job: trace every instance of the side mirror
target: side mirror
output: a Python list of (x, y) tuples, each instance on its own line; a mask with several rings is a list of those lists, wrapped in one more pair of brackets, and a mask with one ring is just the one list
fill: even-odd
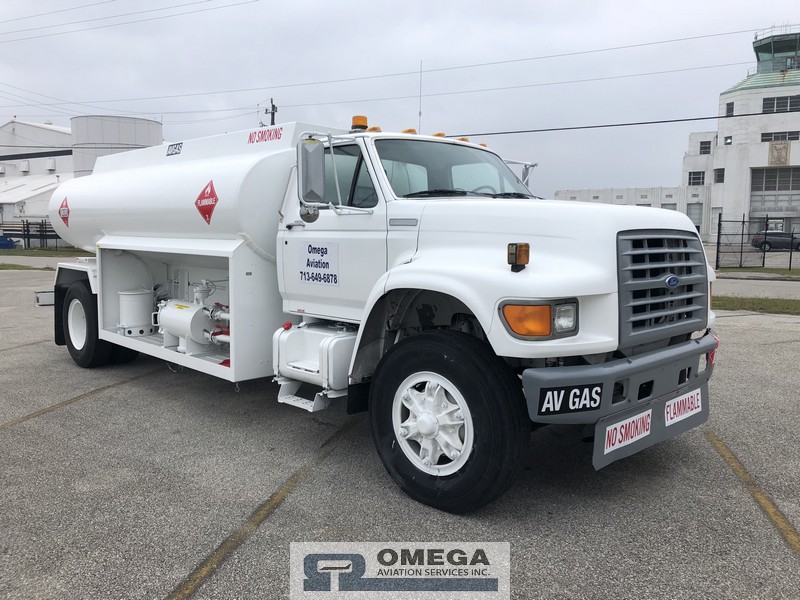
[(313, 138), (300, 140), (297, 147), (298, 183), (299, 194), (303, 203), (309, 203), (318, 204), (324, 202), (325, 190), (325, 156), (323, 143)]

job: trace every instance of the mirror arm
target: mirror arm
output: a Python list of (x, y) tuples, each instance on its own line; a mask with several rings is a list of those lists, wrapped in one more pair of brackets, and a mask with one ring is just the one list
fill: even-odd
[(332, 167), (333, 171), (338, 203), (338, 206), (341, 207), (342, 203), (341, 194), (339, 185), (338, 174), (336, 166), (335, 157), (335, 153), (333, 143), (333, 136), (329, 133), (327, 136), (329, 147), (331, 151)]

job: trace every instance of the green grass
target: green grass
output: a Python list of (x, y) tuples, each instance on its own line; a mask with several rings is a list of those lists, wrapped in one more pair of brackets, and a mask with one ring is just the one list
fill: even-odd
[(58, 248), (43, 248), (21, 249), (6, 249), (0, 250), (0, 260), (5, 256), (49, 257), (65, 257), (88, 256), (94, 256), (94, 254), (85, 251), (81, 249), (69, 247), (65, 248), (60, 247)]
[(36, 267), (4, 263), (0, 263), (0, 271), (15, 270), (26, 270), (49, 271), (54, 271), (54, 269), (50, 267)]
[(758, 298), (752, 297), (726, 296), (713, 295), (712, 310), (729, 310), (733, 311), (742, 310), (762, 313), (779, 314), (800, 315), (800, 300), (791, 299)]

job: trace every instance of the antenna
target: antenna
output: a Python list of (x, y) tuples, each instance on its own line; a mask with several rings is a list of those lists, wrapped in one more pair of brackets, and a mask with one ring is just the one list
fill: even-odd
[(419, 101), (418, 122), (418, 126), (417, 131), (422, 131), (421, 125), (422, 109), (422, 83), (423, 67), (423, 63), (420, 59), (419, 82)]

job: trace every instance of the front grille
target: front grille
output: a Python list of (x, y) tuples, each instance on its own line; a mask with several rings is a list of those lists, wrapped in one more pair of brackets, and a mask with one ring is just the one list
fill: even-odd
[[(674, 230), (640, 230), (620, 232), (617, 241), (618, 259), (620, 348), (628, 348), (670, 338), (705, 328), (707, 324), (708, 303), (707, 266), (701, 242), (694, 233)], [(676, 285), (670, 287), (667, 281)]]

